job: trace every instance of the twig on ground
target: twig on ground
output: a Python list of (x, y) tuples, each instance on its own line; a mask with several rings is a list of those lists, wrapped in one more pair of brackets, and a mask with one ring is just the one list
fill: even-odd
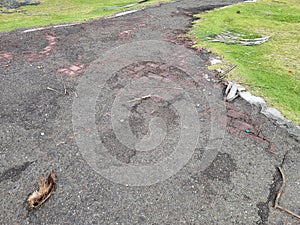
[(45, 89), (52, 91), (53, 91), (59, 94), (63, 94), (61, 92), (57, 90), (50, 87), (48, 87)]
[(257, 87), (262, 88), (268, 88), (268, 89), (272, 87), (268, 86), (266, 86), (253, 84), (242, 82), (238, 82), (238, 84), (240, 84), (244, 85)]
[[(67, 90), (66, 84), (65, 81), (61, 75), (60, 78), (62, 82), (64, 90), (64, 94), (66, 95), (69, 94)], [(70, 87), (69, 89), (71, 89)]]
[(142, 96), (143, 97), (133, 99), (128, 101), (128, 103), (136, 101), (141, 101), (152, 97), (151, 93), (150, 95)]
[(74, 94), (76, 98), (78, 98), (78, 94), (76, 92), (73, 88), (69, 88)]
[(56, 142), (56, 147), (60, 146), (61, 145), (67, 143), (65, 141), (61, 141), (57, 143)]
[(278, 166), (278, 168), (282, 177), (282, 185), (276, 196), (274, 207), (275, 209), (279, 209), (286, 212), (291, 215), (295, 217), (300, 220), (300, 215), (297, 214), (279, 205), (279, 201), (283, 191), (286, 183), (286, 179), (285, 175), (281, 166)]
[(74, 94), (77, 99), (78, 95), (74, 89), (69, 87), (66, 87), (65, 83), (62, 79), (63, 84), (63, 88), (64, 90), (62, 92), (53, 88), (49, 87), (45, 88), (48, 90), (56, 92), (58, 94), (62, 94), (66, 95), (69, 94), (67, 89), (71, 90)]
[(280, 189), (277, 194), (275, 201), (274, 207), (277, 208), (279, 204), (279, 200), (281, 196), (285, 186), (286, 180), (285, 175), (282, 168), (279, 166), (278, 167), (278, 168), (282, 177), (282, 185)]
[(236, 64), (230, 67), (230, 68), (225, 71), (224, 70), (224, 74), (223, 72), (221, 78), (225, 78), (225, 76), (235, 68), (238, 66)]
[(68, 94), (64, 80), (62, 79), (64, 90), (64, 94), (67, 95)]

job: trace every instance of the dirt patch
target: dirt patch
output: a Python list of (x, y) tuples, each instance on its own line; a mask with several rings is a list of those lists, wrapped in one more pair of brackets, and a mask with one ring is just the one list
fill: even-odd
[(76, 63), (72, 64), (68, 66), (58, 69), (57, 72), (69, 77), (73, 78), (78, 76), (82, 74), (84, 70), (82, 70), (86, 67), (85, 66), (84, 64), (83, 64)]

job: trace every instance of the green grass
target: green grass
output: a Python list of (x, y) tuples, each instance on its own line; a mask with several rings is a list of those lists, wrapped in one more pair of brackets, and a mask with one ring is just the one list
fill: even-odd
[[(255, 94), (265, 98), (268, 104), (280, 110), (287, 118), (292, 120), (299, 124), (300, 120), (300, 7), (299, 0), (261, 0), (254, 3), (241, 3), (227, 8), (219, 9), (197, 15), (200, 18), (195, 23), (193, 28), (190, 34), (197, 42), (196, 46), (204, 47), (216, 54), (223, 57), (224, 63), (223, 67), (227, 67), (233, 64), (238, 64), (237, 68), (231, 71), (228, 75), (227, 79), (250, 84), (247, 88)], [(210, 42), (206, 37), (212, 37), (225, 31), (232, 31), (245, 34), (249, 37), (257, 37), (263, 35), (271, 36), (270, 40), (261, 45), (247, 46)]]
[(163, 1), (161, 0), (154, 0), (128, 8), (111, 8), (114, 6), (123, 6), (138, 2), (138, 0), (65, 0), (40, 0), (41, 5), (33, 6), (26, 6), (11, 10), (0, 8), (0, 31), (8, 31), (19, 28), (25, 27), (42, 26), (65, 23), (80, 22), (101, 17), (110, 16), (118, 12), (129, 10), (149, 4), (154, 4)]

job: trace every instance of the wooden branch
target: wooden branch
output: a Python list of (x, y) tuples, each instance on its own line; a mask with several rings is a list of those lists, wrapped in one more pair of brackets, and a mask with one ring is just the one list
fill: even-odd
[(280, 189), (277, 194), (275, 201), (274, 207), (275, 209), (279, 209), (295, 217), (299, 220), (300, 220), (300, 215), (297, 214), (279, 205), (279, 201), (284, 189), (286, 182), (286, 178), (284, 173), (282, 167), (278, 166), (278, 168), (282, 177), (282, 185)]
[(236, 64), (234, 65), (222, 73), (222, 74), (221, 78), (225, 78), (225, 76), (235, 68), (238, 66)]
[(127, 101), (128, 103), (136, 101), (141, 101), (152, 97), (152, 96), (150, 93), (149, 95), (143, 96), (139, 98), (137, 98)]
[(268, 88), (268, 89), (272, 87), (268, 86), (266, 86), (253, 84), (242, 82), (236, 82), (239, 84), (244, 85), (257, 87), (262, 88)]
[(280, 206), (279, 204), (277, 207), (277, 209), (279, 209), (286, 212), (291, 215), (295, 217), (299, 220), (300, 220), (300, 215), (297, 214), (285, 208)]
[(277, 194), (275, 201), (274, 207), (276, 208), (274, 209), (278, 208), (279, 202), (279, 200), (281, 196), (285, 186), (286, 182), (285, 174), (284, 174), (283, 170), (279, 165), (278, 168), (282, 177), (282, 184), (280, 189)]

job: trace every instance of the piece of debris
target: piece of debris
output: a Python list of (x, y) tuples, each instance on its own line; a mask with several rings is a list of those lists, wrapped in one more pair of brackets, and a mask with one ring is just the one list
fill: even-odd
[(222, 64), (222, 60), (220, 58), (216, 58), (212, 57), (209, 59), (211, 65)]
[(215, 69), (215, 70), (222, 79), (225, 79), (227, 75), (228, 74), (234, 69), (238, 66), (235, 64), (233, 65), (229, 68), (224, 71), (223, 69), (219, 68)]
[(284, 173), (282, 167), (278, 166), (278, 168), (282, 177), (282, 185), (276, 196), (274, 207), (275, 209), (279, 209), (295, 217), (299, 220), (300, 220), (300, 215), (297, 214), (279, 205), (279, 201), (284, 189), (286, 182), (285, 174)]
[(245, 88), (238, 84), (230, 81), (228, 81), (228, 83), (225, 93), (225, 100), (231, 102), (229, 101), (233, 101), (233, 100), (238, 97), (240, 92), (244, 92), (245, 90)]
[(234, 69), (238, 66), (236, 64), (232, 66), (226, 70), (222, 72), (222, 78), (226, 78), (224, 77)]
[(223, 74), (224, 72), (225, 71), (219, 68), (215, 70), (217, 71), (216, 72), (220, 74)]
[(73, 93), (76, 98), (78, 97), (78, 95), (74, 89), (70, 87), (66, 87), (66, 86), (63, 82), (63, 89), (65, 90), (61, 91), (60, 91), (56, 89), (49, 87), (46, 88), (46, 89), (54, 92), (58, 94), (69, 95), (69, 91), (67, 90), (69, 90)]
[(143, 97), (133, 99), (128, 101), (129, 103), (132, 102), (137, 101), (141, 101), (152, 97), (151, 93), (150, 95), (142, 96)]
[(252, 38), (254, 39), (244, 38), (245, 36), (246, 38), (246, 34), (241, 34), (228, 31), (216, 35), (212, 38), (213, 37), (206, 37), (212, 42), (221, 42), (227, 44), (238, 44), (246, 46), (257, 45), (259, 45), (264, 43), (270, 39), (270, 36), (263, 36), (259, 38)]
[(50, 87), (46, 87), (47, 90), (53, 91), (57, 93), (57, 94), (61, 94), (63, 93), (55, 89)]
[(48, 178), (42, 178), (39, 183), (39, 189), (35, 191), (29, 196), (28, 201), (31, 208), (37, 208), (43, 204), (51, 195), (54, 192), (56, 184), (56, 180), (54, 171), (52, 170), (49, 175)]
[(130, 14), (137, 12), (139, 10), (128, 10), (130, 11), (121, 12), (114, 15), (113, 17), (118, 17)]
[(228, 81), (225, 93), (225, 100), (230, 102), (231, 101), (232, 101), (239, 96), (248, 102), (255, 105), (266, 105), (266, 103), (262, 98), (254, 96), (249, 92), (247, 92), (245, 88), (239, 84), (243, 84), (251, 86), (256, 86), (262, 88), (269, 88), (271, 87), (255, 85), (244, 83), (237, 83), (230, 81)]

